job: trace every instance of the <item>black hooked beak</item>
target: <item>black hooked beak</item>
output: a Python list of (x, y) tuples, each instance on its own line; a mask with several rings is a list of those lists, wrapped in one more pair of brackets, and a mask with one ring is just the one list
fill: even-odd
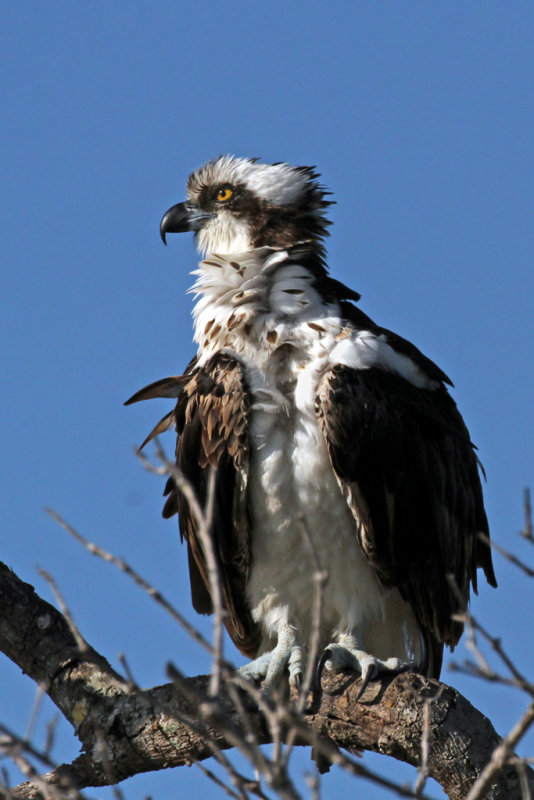
[(198, 231), (206, 220), (213, 218), (215, 214), (205, 212), (196, 207), (191, 202), (184, 202), (172, 206), (164, 215), (160, 224), (160, 235), (165, 245), (166, 243), (166, 233), (172, 233), (194, 231)]

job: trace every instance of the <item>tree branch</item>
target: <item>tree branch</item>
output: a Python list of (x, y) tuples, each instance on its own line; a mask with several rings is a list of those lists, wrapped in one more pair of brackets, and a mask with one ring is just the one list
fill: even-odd
[[(259, 745), (272, 740), (267, 717), (259, 712), (251, 694), (240, 690), (237, 704), (235, 684), (215, 698), (209, 696), (209, 675), (187, 679), (142, 691), (122, 679), (101, 655), (84, 642), (78, 643), (68, 620), (5, 566), (0, 564), (0, 649), (46, 691), (74, 727), (85, 752), (70, 765), (62, 765), (41, 778), (49, 785), (73, 789), (113, 784), (135, 774), (200, 761), (213, 755), (214, 746), (221, 751), (236, 745), (235, 731), (243, 730), (243, 708), (246, 712), (246, 726)], [(284, 736), (297, 744), (313, 744), (333, 762), (347, 758), (332, 746), (380, 752), (419, 767), (424, 740), (424, 772), (437, 780), (452, 800), (465, 798), (502, 742), (487, 719), (453, 688), (412, 673), (404, 673), (387, 682), (370, 684), (359, 702), (355, 700), (361, 681), (352, 674), (324, 674), (323, 690), (300, 715), (294, 703), (284, 703), (277, 712)], [(484, 796), (493, 800), (520, 800), (525, 779), (534, 794), (534, 774), (522, 761), (520, 772), (512, 755), (492, 777), (492, 786)], [(10, 791), (14, 799), (44, 797), (37, 782), (30, 781)]]

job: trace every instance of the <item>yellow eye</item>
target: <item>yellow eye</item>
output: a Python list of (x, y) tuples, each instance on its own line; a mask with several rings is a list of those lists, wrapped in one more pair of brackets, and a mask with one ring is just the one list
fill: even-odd
[(216, 200), (220, 202), (224, 202), (228, 200), (232, 197), (233, 192), (230, 187), (223, 187), (217, 192)]

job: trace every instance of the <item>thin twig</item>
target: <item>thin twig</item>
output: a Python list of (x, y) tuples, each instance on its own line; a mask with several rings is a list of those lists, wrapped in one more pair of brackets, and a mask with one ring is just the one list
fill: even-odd
[(24, 737), (24, 741), (30, 741), (32, 737), (45, 694), (45, 688), (39, 684), (36, 689), (35, 697), (27, 728)]
[(149, 595), (153, 600), (164, 608), (171, 616), (177, 622), (184, 628), (191, 638), (213, 655), (213, 647), (194, 626), (189, 623), (186, 619), (160, 592), (129, 565), (123, 558), (119, 558), (93, 543), (89, 541), (52, 509), (46, 508), (46, 512), (77, 541), (85, 547), (90, 553), (115, 566), (129, 577)]
[[(485, 534), (479, 533), (479, 538), (499, 553), (509, 561), (520, 569), (529, 577), (534, 577), (534, 569), (531, 568), (515, 555), (506, 550), (488, 537)], [(522, 535), (529, 539), (529, 535), (522, 531)]]
[[(0, 749), (6, 753), (25, 776), (39, 788), (45, 800), (85, 800), (85, 796), (81, 794), (77, 788), (72, 785), (68, 785), (67, 779), (63, 776), (66, 785), (61, 787), (48, 783), (37, 771), (31, 763), (22, 753), (26, 753), (41, 762), (48, 767), (54, 769), (58, 766), (50, 758), (48, 753), (38, 750), (34, 745), (18, 736), (5, 725), (0, 724), (0, 730), (4, 735), (0, 740)], [(8, 791), (6, 798), (11, 797), (13, 793)]]
[(423, 791), (428, 777), (430, 773), (429, 768), (430, 742), (430, 733), (431, 729), (430, 722), (430, 708), (432, 700), (426, 698), (423, 709), (423, 728), (421, 736), (421, 762), (418, 771), (418, 777), (414, 789), (415, 796), (419, 797)]
[(320, 776), (318, 772), (313, 773), (308, 773), (304, 776), (311, 793), (310, 800), (320, 800)]
[(238, 785), (239, 779), (232, 765), (224, 755), (210, 733), (209, 725), (215, 727), (233, 746), (238, 748), (252, 765), (262, 773), (264, 769), (268, 770), (268, 762), (261, 758), (261, 751), (256, 740), (251, 742), (241, 735), (239, 728), (229, 719), (224, 709), (217, 698), (208, 697), (197, 690), (187, 681), (175, 665), (167, 663), (167, 674), (186, 698), (197, 710), (200, 718), (192, 719), (184, 714), (175, 714), (181, 722), (191, 728), (204, 738), (213, 755), (228, 772), (234, 785)]
[(0, 722), (0, 731), (3, 735), (0, 739), (0, 748), (5, 750), (17, 747), (24, 751), (41, 762), (46, 766), (54, 769), (57, 765), (52, 761), (48, 753), (37, 748), (26, 738), (20, 737), (7, 726)]
[[(534, 685), (523, 676), (511, 658), (504, 649), (500, 638), (492, 636), (468, 611), (463, 615), (457, 615), (460, 620), (465, 619), (466, 623), (481, 634), (508, 669), (514, 680), (509, 683), (505, 678), (502, 682), (506, 682), (523, 690), (534, 697)], [(486, 661), (484, 660), (481, 674), (485, 677), (489, 676), (491, 680), (495, 680), (496, 673), (488, 666)], [(476, 647), (473, 652), (479, 655), (481, 655), (479, 650)]]
[(52, 751), (55, 739), (55, 736), (60, 717), (59, 713), (56, 713), (48, 722), (46, 728), (46, 735), (44, 752), (49, 755)]
[(206, 553), (210, 591), (214, 608), (214, 656), (209, 691), (210, 696), (216, 696), (220, 693), (223, 655), (223, 621), (225, 614), (222, 592), (222, 579), (219, 559), (215, 551), (214, 541), (211, 534), (213, 522), (215, 487), (215, 470), (210, 466), (208, 481), (208, 492), (205, 512), (199, 529), (202, 545)]
[(306, 668), (304, 676), (302, 690), (297, 705), (297, 710), (302, 713), (304, 709), (307, 695), (311, 688), (320, 645), (322, 610), (324, 591), (328, 582), (328, 572), (323, 567), (319, 559), (308, 527), (305, 520), (301, 517), (299, 527), (306, 542), (314, 564), (314, 587), (312, 617), (312, 626)]
[[(200, 540), (206, 564), (209, 586), (209, 590), (214, 612), (214, 628), (213, 665), (211, 676), (209, 694), (216, 697), (220, 690), (220, 679), (222, 664), (223, 633), (222, 628), (225, 614), (222, 595), (222, 581), (219, 561), (211, 533), (214, 502), (215, 478), (215, 473), (212, 467), (209, 468), (207, 497), (205, 510), (201, 506), (193, 486), (176, 464), (168, 459), (156, 436), (155, 443), (156, 455), (165, 469), (166, 473), (170, 473), (179, 491), (186, 500), (190, 511), (196, 523), (196, 532)], [(138, 453), (139, 457), (148, 469), (152, 469), (149, 460), (142, 454)]]
[(527, 767), (524, 761), (519, 758), (515, 763), (516, 770), (518, 774), (519, 778), (522, 795), (522, 800), (532, 800), (532, 794), (530, 789), (527, 771)]
[(137, 683), (134, 678), (128, 662), (124, 653), (118, 653), (118, 659), (125, 674), (128, 682), (128, 687), (131, 691), (135, 691), (139, 689), (139, 685)]
[[(258, 714), (258, 708), (255, 704), (253, 711), (248, 711), (245, 707), (240, 693), (238, 689), (242, 687), (238, 680), (239, 672), (232, 675), (223, 672), (223, 677), (226, 690), (237, 711), (240, 722), (243, 726), (244, 732), (244, 737), (248, 744), (257, 748), (257, 754), (260, 766), (258, 772), (262, 775), (268, 768), (267, 761), (262, 751), (258, 745), (258, 741), (251, 722)], [(241, 679), (245, 686), (245, 692), (250, 695), (249, 689), (258, 694), (259, 694), (255, 687), (248, 681)]]
[(2, 800), (13, 800), (13, 796), (10, 790), (10, 783), (8, 771), (4, 766), (1, 770), (2, 775), (2, 779), (0, 782), (0, 789), (2, 793), (0, 796)]
[(514, 749), (532, 725), (534, 722), (534, 704), (530, 704), (521, 718), (510, 732), (495, 749), (489, 762), (471, 788), (466, 800), (483, 800), (496, 774), (514, 757), (513, 754)]
[(195, 766), (210, 780), (221, 789), (229, 796), (238, 800), (241, 798), (244, 800), (248, 800), (248, 795), (244, 792), (238, 794), (235, 792), (217, 776), (200, 762), (195, 762)]
[(50, 586), (60, 609), (67, 622), (75, 640), (78, 648), (82, 654), (88, 652), (88, 646), (74, 622), (74, 620), (52, 576), (45, 570), (41, 568), (38, 568), (39, 573)]
[(534, 543), (534, 537), (532, 515), (531, 497), (529, 488), (524, 488), (524, 519), (525, 521), (523, 530), (521, 531), (521, 535), (530, 541)]

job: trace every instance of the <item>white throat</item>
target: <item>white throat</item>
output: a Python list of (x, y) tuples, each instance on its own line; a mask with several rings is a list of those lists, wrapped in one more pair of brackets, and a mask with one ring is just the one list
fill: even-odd
[(243, 219), (238, 219), (229, 212), (221, 211), (215, 218), (207, 222), (197, 234), (197, 246), (202, 255), (213, 254), (223, 254), (227, 255), (241, 253), (251, 250), (252, 246), (249, 227)]

